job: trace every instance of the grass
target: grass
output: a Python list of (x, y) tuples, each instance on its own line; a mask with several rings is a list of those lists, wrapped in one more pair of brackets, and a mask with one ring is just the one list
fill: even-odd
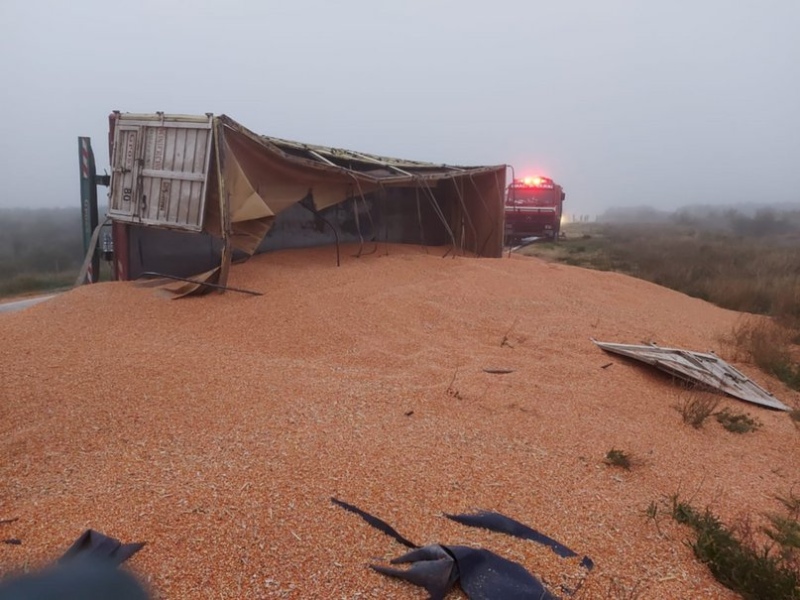
[(771, 527), (766, 530), (766, 534), (780, 546), (783, 558), (789, 563), (794, 565), (796, 570), (800, 570), (800, 497), (791, 492), (789, 496), (776, 498), (784, 505), (787, 515), (774, 514), (768, 515)]
[(800, 339), (800, 252), (796, 251), (800, 238), (800, 213), (788, 213), (784, 216), (765, 213), (748, 218), (731, 212), (708, 220), (675, 217), (658, 224), (585, 224), (565, 225), (567, 239), (557, 244), (535, 244), (522, 249), (523, 253), (587, 268), (625, 273), (737, 311), (765, 315), (772, 318), (751, 320), (738, 327), (732, 334), (733, 342), (760, 368), (776, 377), (793, 389), (800, 390), (800, 362), (798, 358)]
[(790, 327), (783, 326), (772, 319), (743, 319), (731, 332), (732, 341), (736, 348), (742, 351), (762, 370), (773, 375), (793, 389), (800, 390), (800, 365), (793, 359), (793, 351), (796, 344), (797, 331)]
[(692, 528), (696, 538), (689, 544), (697, 558), (707, 566), (718, 581), (747, 600), (800, 600), (800, 572), (796, 558), (796, 538), (792, 537), (798, 530), (797, 514), (779, 515), (770, 515), (770, 526), (764, 530), (772, 542), (760, 545), (756, 542), (753, 528), (746, 522), (737, 527), (727, 527), (707, 508), (701, 511), (674, 495), (672, 501), (672, 517), (678, 522)]
[(606, 453), (604, 461), (607, 464), (625, 469), (626, 470), (630, 470), (633, 464), (631, 455), (621, 450), (613, 448)]
[[(55, 272), (31, 272), (21, 273), (5, 279), (0, 278), (0, 298), (7, 298), (30, 294), (67, 290), (73, 286), (78, 273), (78, 269)], [(111, 267), (108, 263), (100, 261), (100, 281), (108, 281), (112, 280)]]
[(697, 429), (702, 428), (705, 422), (715, 411), (721, 401), (721, 398), (710, 393), (696, 392), (689, 392), (675, 408), (680, 412), (683, 422)]
[(7, 297), (36, 292), (52, 291), (71, 287), (74, 283), (77, 273), (65, 273), (50, 273), (20, 274), (6, 280), (0, 281), (0, 297)]
[(749, 414), (731, 411), (727, 408), (714, 415), (717, 421), (728, 431), (741, 434), (756, 431), (762, 427), (762, 423), (756, 418), (751, 417)]

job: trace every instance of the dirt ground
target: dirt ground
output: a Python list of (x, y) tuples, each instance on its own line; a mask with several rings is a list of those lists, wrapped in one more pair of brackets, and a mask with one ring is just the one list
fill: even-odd
[[(675, 407), (686, 394), (660, 374), (603, 353), (589, 340), (656, 343), (732, 356), (722, 340), (741, 315), (628, 276), (579, 269), (524, 257), (496, 259), (442, 258), (444, 249), (381, 245), (376, 253), (355, 258), (356, 247), (344, 247), (339, 269), (332, 248), (286, 251), (260, 256), (232, 269), (230, 285), (261, 291), (261, 297), (230, 293), (175, 300), (128, 282), (85, 286), (18, 313), (0, 314), (0, 521), (0, 538), (20, 538), (21, 546), (0, 544), (0, 573), (18, 572), (54, 561), (84, 529), (91, 527), (127, 542), (148, 542), (128, 564), (150, 588), (154, 598), (426, 598), (425, 591), (372, 572), (366, 565), (404, 553), (403, 547), (330, 502), (332, 495), (379, 516), (415, 542), (482, 546), (524, 565), (557, 592), (560, 584), (581, 588), (574, 598), (732, 599), (738, 596), (720, 586), (684, 543), (691, 533), (667, 517), (647, 518), (645, 510), (677, 493), (731, 521), (780, 509), (775, 497), (800, 484), (800, 432), (786, 415), (725, 398), (722, 405), (745, 410), (763, 422), (761, 431), (732, 435), (712, 419), (699, 431), (683, 424)], [(478, 509), (499, 510), (595, 560), (592, 573), (534, 543), (459, 525), (441, 515)], [(799, 407), (799, 396), (747, 364), (734, 363), (785, 403)], [(602, 460), (612, 447), (631, 453), (637, 461), (630, 472), (606, 465)], [(486, 367), (514, 370), (504, 375), (485, 373)]]

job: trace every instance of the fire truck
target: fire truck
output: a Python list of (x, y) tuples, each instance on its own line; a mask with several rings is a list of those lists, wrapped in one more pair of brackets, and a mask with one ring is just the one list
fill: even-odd
[(537, 176), (515, 179), (507, 188), (505, 204), (505, 235), (507, 244), (514, 244), (526, 238), (536, 237), (557, 240), (559, 236), (562, 213), (562, 204), (565, 199), (563, 188), (548, 177)]

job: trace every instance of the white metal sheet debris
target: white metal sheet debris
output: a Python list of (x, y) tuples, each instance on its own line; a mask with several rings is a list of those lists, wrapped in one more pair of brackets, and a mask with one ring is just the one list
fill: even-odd
[(712, 387), (744, 401), (779, 410), (790, 411), (791, 408), (782, 403), (769, 392), (758, 385), (734, 367), (712, 353), (701, 353), (680, 349), (660, 347), (654, 344), (648, 345), (636, 345), (602, 342), (592, 339), (595, 344), (605, 351), (632, 358), (653, 366), (678, 378)]

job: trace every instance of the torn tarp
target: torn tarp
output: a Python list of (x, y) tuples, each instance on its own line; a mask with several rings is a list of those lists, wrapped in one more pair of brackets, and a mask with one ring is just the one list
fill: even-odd
[(147, 600), (148, 596), (145, 590), (132, 574), (118, 569), (108, 562), (88, 559), (49, 567), (42, 570), (5, 578), (0, 583), (0, 600)]
[(20, 576), (0, 580), (0, 600), (147, 600), (147, 594), (136, 578), (117, 567), (142, 548), (144, 543), (125, 543), (90, 529), (83, 532), (54, 565), (48, 566), (37, 572), (26, 573)]
[(110, 116), (112, 169), (109, 213), (112, 223), (115, 279), (133, 280), (146, 270), (187, 277), (220, 265), (218, 284), (225, 286), (232, 257), (244, 258), (260, 251), (338, 243), (402, 243), (442, 246), (483, 257), (502, 256), (506, 165), (480, 166), (457, 166), (398, 159), (257, 135), (226, 116), (116, 113)]
[[(418, 188), (420, 193), (408, 194), (402, 211), (418, 217), (420, 199), (435, 206), (436, 217), (447, 231), (453, 243), (479, 256), (500, 256), (503, 240), (503, 188), (505, 177), (505, 165), (485, 167), (458, 167), (391, 158), (256, 135), (226, 116), (219, 118), (221, 132), (222, 172), (227, 198), (220, 204), (216, 186), (210, 186), (206, 230), (222, 236), (222, 221), (217, 208), (228, 205), (233, 246), (250, 255), (254, 253), (278, 215), (308, 197), (318, 212), (346, 202), (365, 205), (367, 196), (392, 188)], [(389, 209), (382, 206), (381, 210), (398, 211), (397, 207)]]
[[(380, 573), (407, 581), (428, 590), (430, 600), (442, 600), (454, 585), (459, 584), (469, 600), (556, 600), (556, 596), (521, 565), (485, 549), (456, 545), (433, 544), (425, 546), (418, 546), (401, 535), (388, 523), (352, 505), (331, 497), (333, 503), (363, 518), (369, 524), (412, 550), (391, 561), (392, 565), (409, 564), (411, 568), (403, 569), (380, 565), (370, 565), (374, 570)], [(515, 520), (495, 512), (480, 511), (475, 514), (445, 515), (451, 520), (469, 526), (478, 527), (524, 539), (531, 540), (549, 547), (560, 556), (566, 558), (577, 556), (575, 552), (552, 539)], [(587, 574), (595, 565), (587, 556), (580, 563)], [(570, 596), (574, 590), (564, 588), (564, 592)]]
[[(549, 548), (556, 554), (564, 559), (578, 556), (576, 552), (557, 541), (526, 525), (502, 514), (490, 511), (479, 511), (474, 514), (461, 514), (457, 515), (445, 514), (447, 518), (464, 525), (481, 528), (500, 533), (504, 533), (518, 538), (533, 541)], [(584, 556), (581, 561), (581, 565), (589, 571), (594, 567), (594, 563), (588, 556)]]
[(112, 564), (118, 565), (123, 563), (141, 549), (146, 544), (142, 542), (124, 544), (118, 540), (91, 529), (87, 529), (60, 558), (58, 563), (63, 563), (78, 558), (88, 558), (98, 561), (108, 561)]
[(592, 339), (597, 346), (606, 351), (634, 359), (653, 366), (680, 379), (717, 389), (738, 399), (770, 408), (787, 411), (791, 409), (735, 368), (714, 354), (696, 352), (672, 348), (663, 348), (656, 345), (636, 345), (602, 342)]

